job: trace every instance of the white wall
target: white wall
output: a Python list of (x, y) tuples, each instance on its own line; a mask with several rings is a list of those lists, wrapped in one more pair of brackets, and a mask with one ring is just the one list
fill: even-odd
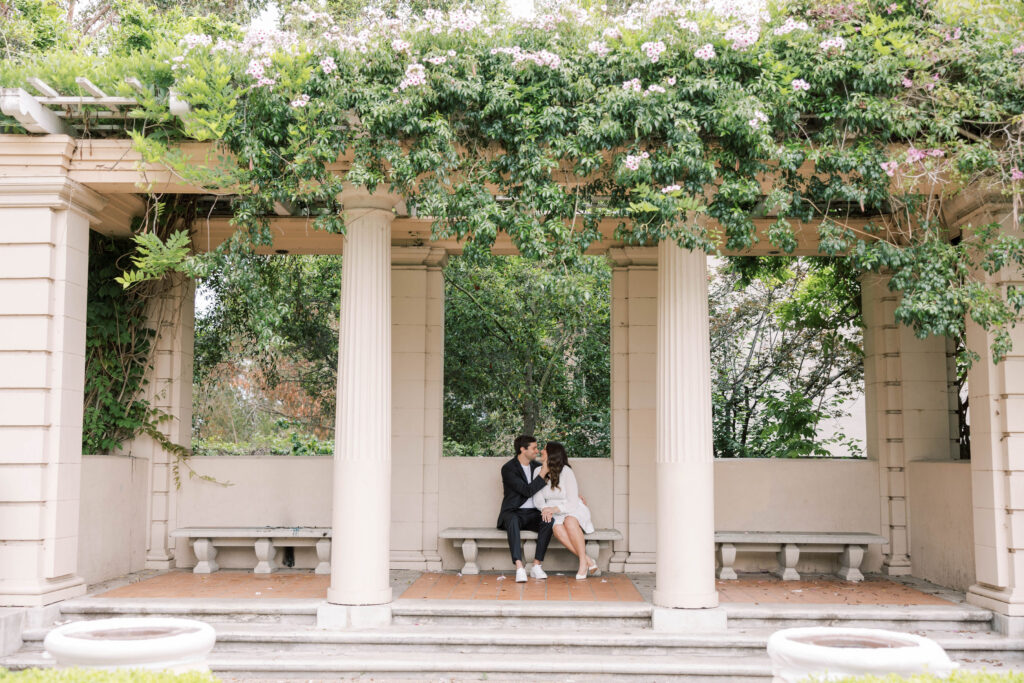
[[(717, 460), (715, 464), (715, 495), (716, 529), (732, 531), (838, 531), (880, 533), (880, 509), (878, 501), (878, 463), (866, 460), (742, 459), (738, 460)], [(745, 555), (740, 553), (735, 566), (741, 571), (773, 569), (777, 564), (772, 554)], [(811, 556), (802, 555), (798, 571), (833, 571), (836, 567), (836, 555)], [(878, 571), (881, 565), (880, 546), (870, 546), (862, 566), (865, 571)]]
[(109, 455), (100, 456), (86, 455), (82, 457), (80, 516), (78, 547), (78, 573), (89, 585), (142, 570), (145, 564), (146, 548), (148, 460), (144, 458)]
[(965, 592), (975, 581), (971, 461), (918, 461), (909, 464), (910, 516), (909, 522), (912, 569), (913, 576)]
[[(716, 529), (727, 530), (854, 531), (879, 533), (880, 513), (877, 498), (877, 462), (865, 461), (789, 460), (720, 460), (715, 463)], [(176, 512), (181, 526), (223, 525), (228, 526), (299, 525), (330, 526), (332, 460), (328, 457), (248, 457), (206, 457), (192, 459), (195, 471), (233, 485), (225, 487), (195, 478), (183, 480)], [(439, 529), (456, 526), (495, 526), (501, 498), (500, 468), (504, 458), (442, 458), (439, 464), (437, 522)], [(574, 459), (572, 463), (598, 528), (614, 528), (613, 462), (609, 459)], [(224, 567), (250, 567), (254, 557), (251, 551), (226, 550), (217, 558)], [(508, 568), (508, 549), (481, 549), (480, 561), (483, 568)], [(742, 569), (768, 569), (775, 565), (774, 555), (741, 555), (736, 565)], [(807, 556), (799, 567), (805, 571), (832, 571), (836, 558)], [(442, 542), (439, 549), (446, 569), (461, 567), (461, 553), (449, 542)], [(179, 540), (176, 550), (179, 566), (191, 566), (195, 561), (186, 543)], [(879, 549), (875, 546), (864, 561), (867, 571), (877, 570), (881, 562)], [(546, 563), (557, 569), (572, 564), (560, 550)], [(311, 553), (299, 552), (296, 566), (314, 566)], [(392, 507), (403, 505), (404, 497), (396, 492)], [(637, 470), (633, 475), (642, 477), (647, 470)]]

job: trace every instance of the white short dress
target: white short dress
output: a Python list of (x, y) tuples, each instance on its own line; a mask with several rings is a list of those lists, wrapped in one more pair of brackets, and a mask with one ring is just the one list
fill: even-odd
[[(554, 507), (558, 510), (554, 516), (554, 525), (563, 525), (565, 517), (570, 516), (575, 517), (585, 533), (593, 533), (594, 529), (589, 508), (580, 500), (577, 480), (571, 467), (567, 466), (562, 470), (558, 489), (552, 489), (550, 482), (533, 497), (534, 505), (541, 510), (546, 507)], [(535, 478), (540, 469), (536, 468)]]

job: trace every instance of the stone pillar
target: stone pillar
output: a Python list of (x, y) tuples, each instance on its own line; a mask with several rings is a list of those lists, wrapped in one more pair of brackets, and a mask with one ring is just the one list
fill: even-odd
[(658, 300), (656, 410), (657, 556), (653, 624), (656, 629), (677, 630), (699, 626), (705, 628), (725, 628), (725, 613), (720, 610), (707, 610), (719, 605), (715, 582), (714, 535), (714, 491), (710, 337), (708, 313), (706, 255), (701, 251), (684, 250), (672, 241), (663, 241), (658, 247)]
[(623, 532), (623, 540), (614, 543), (610, 571), (651, 572), (655, 570), (656, 527), (655, 480), (655, 413), (654, 408), (656, 357), (657, 294), (657, 249), (650, 247), (611, 248), (608, 255), (612, 262), (611, 343), (611, 433), (614, 495), (613, 504), (613, 527)]
[[(147, 325), (156, 332), (144, 396), (150, 406), (172, 417), (157, 426), (170, 442), (187, 447), (191, 445), (195, 286), (192, 280), (179, 275), (171, 275), (162, 293), (152, 298), (147, 307)], [(174, 541), (169, 535), (176, 527), (176, 456), (168, 452), (148, 435), (139, 434), (125, 448), (130, 454), (146, 458), (149, 463), (149, 524), (147, 530), (146, 569), (167, 569), (173, 567), (175, 555)]]
[(84, 377), (89, 226), (106, 203), (99, 195), (77, 183), (56, 175), (26, 179), (15, 177), (0, 177), (0, 606), (42, 606), (85, 593), (86, 586), (77, 574)]
[(438, 549), (438, 467), (441, 451), (443, 360), (443, 286), (441, 270), (446, 259), (445, 249), (428, 247), (393, 247), (391, 251), (392, 323), (392, 479), (391, 568), (423, 570), (441, 570)]
[(397, 198), (381, 193), (373, 195), (351, 189), (343, 195), (346, 224), (343, 261), (334, 470), (332, 573), (326, 603), (318, 611), (318, 625), (329, 627), (359, 627), (389, 624), (392, 591), (389, 578), (390, 557), (392, 396), (391, 391), (391, 225)]
[(951, 420), (946, 338), (934, 336), (924, 339), (917, 338), (911, 328), (895, 323), (894, 312), (899, 300), (898, 293), (888, 290), (889, 276), (868, 273), (862, 279), (865, 363), (865, 397), (867, 428), (867, 456), (878, 461), (882, 532), (890, 541), (883, 548), (883, 573), (890, 575), (907, 575), (911, 573), (910, 540), (910, 494), (907, 476), (908, 462), (919, 460), (949, 460), (958, 452), (955, 433), (950, 430)]
[[(1024, 636), (1024, 408), (1024, 329), (1019, 325), (1012, 331), (1013, 349), (1001, 363), (994, 365), (990, 348), (992, 336), (971, 321), (967, 323), (967, 347), (981, 357), (973, 365), (968, 377), (969, 407), (971, 430), (971, 460), (976, 582), (968, 591), (967, 602), (995, 611), (994, 624), (1001, 632), (1018, 637)], [(976, 197), (972, 204), (966, 203), (957, 224), (970, 227), (999, 221), (1007, 233), (1020, 233), (1011, 208), (1001, 202), (1006, 200), (998, 195), (990, 198)], [(1006, 269), (993, 275), (979, 274), (1001, 290), (1024, 287), (1024, 273), (1013, 269)]]

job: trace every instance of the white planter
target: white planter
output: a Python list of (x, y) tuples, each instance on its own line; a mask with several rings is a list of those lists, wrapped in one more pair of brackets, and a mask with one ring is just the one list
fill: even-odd
[(154, 670), (165, 670), (175, 673), (209, 671), (206, 660), (215, 643), (215, 631), (210, 625), (196, 620), (156, 617), (138, 617), (72, 622), (50, 631), (44, 641), (44, 649), (54, 657), (58, 669), (75, 667), (103, 669), (124, 668)]
[(825, 681), (837, 680), (848, 676), (897, 674), (903, 676), (926, 673), (946, 678), (959, 666), (951, 661), (943, 649), (933, 640), (920, 636), (877, 629), (810, 627), (780, 630), (770, 636), (767, 647), (772, 664), (773, 680), (777, 683), (792, 683), (810, 678)]

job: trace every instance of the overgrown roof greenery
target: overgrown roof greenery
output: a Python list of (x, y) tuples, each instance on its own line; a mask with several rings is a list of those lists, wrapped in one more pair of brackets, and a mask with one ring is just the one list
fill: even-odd
[[(239, 243), (269, 242), (266, 217), (282, 201), (327, 230), (343, 231), (339, 196), (343, 181), (370, 187), (389, 186), (422, 216), (436, 217), (435, 235), (471, 238), (471, 248), (486, 248), (505, 231), (525, 256), (570, 259), (597, 238), (600, 219), (620, 220), (619, 239), (644, 245), (670, 238), (689, 248), (742, 250), (757, 241), (754, 217), (770, 216), (767, 239), (783, 254), (796, 248), (798, 221), (817, 221), (821, 252), (846, 255), (858, 268), (893, 272), (893, 284), (903, 295), (896, 317), (925, 334), (962, 336), (966, 316), (995, 331), (995, 357), (1005, 354), (1024, 295), (987, 286), (979, 274), (1024, 263), (1024, 246), (1016, 236), (979, 224), (961, 234), (942, 222), (941, 202), (963, 186), (1002, 194), (1016, 208), (1024, 185), (1024, 53), (1019, 9), (950, 14), (935, 0), (782, 1), (770, 6), (721, 0), (651, 0), (621, 12), (567, 2), (541, 3), (535, 16), (523, 20), (464, 8), (393, 15), (369, 11), (360, 22), (339, 23), (329, 7), (300, 3), (288, 7), (284, 31), (243, 32), (220, 18), (155, 17), (131, 11), (99, 51), (60, 46), (0, 66), (0, 84), (19, 85), (32, 74), (66, 89), (82, 74), (108, 90), (128, 93), (122, 77), (135, 76), (153, 87), (129, 130), (149, 158), (181, 164), (169, 143), (182, 138), (213, 140), (234, 155), (219, 175), (203, 181), (240, 190), (234, 206)], [(172, 87), (193, 110), (182, 122), (168, 114), (167, 93)], [(346, 174), (326, 170), (340, 155), (352, 159)], [(875, 217), (865, 229), (847, 219), (857, 216)]]

